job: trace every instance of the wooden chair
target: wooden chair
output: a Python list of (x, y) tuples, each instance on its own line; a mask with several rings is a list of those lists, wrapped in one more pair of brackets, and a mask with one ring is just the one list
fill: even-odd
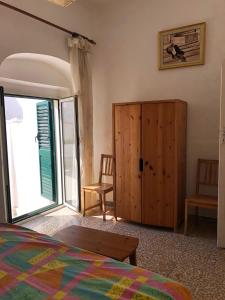
[[(100, 206), (101, 209), (103, 213), (103, 219), (105, 222), (106, 218), (106, 194), (112, 191), (113, 191), (113, 184), (105, 183), (102, 182), (103, 175), (104, 176), (108, 176), (113, 177), (113, 156), (111, 155), (102, 154), (101, 157), (100, 168), (99, 179), (98, 183), (93, 184), (89, 185), (83, 187), (83, 201), (84, 205), (83, 212), (83, 216), (85, 216), (86, 211), (96, 207)], [(86, 192), (97, 193), (99, 196), (100, 203), (86, 208)]]
[(196, 184), (196, 194), (192, 196), (185, 199), (185, 221), (184, 234), (186, 235), (187, 234), (188, 212), (189, 206), (194, 207), (195, 207), (196, 220), (197, 219), (198, 219), (199, 208), (216, 209), (217, 209), (218, 205), (218, 197), (216, 196), (210, 196), (204, 193), (200, 193), (200, 189), (204, 187), (207, 188), (218, 187), (218, 160), (214, 160), (198, 159), (197, 173)]

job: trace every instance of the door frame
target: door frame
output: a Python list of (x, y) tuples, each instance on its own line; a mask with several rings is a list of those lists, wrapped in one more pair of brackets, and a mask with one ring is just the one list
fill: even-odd
[[(10, 185), (9, 173), (8, 156), (8, 152), (7, 141), (6, 128), (5, 107), (5, 103), (4, 101), (5, 97), (19, 98), (23, 98), (37, 100), (47, 100), (53, 102), (53, 109), (52, 113), (55, 117), (54, 101), (60, 102), (57, 98), (57, 100), (51, 98), (45, 97), (40, 97), (20, 95), (12, 94), (8, 93), (4, 93), (4, 88), (0, 86), (1, 106), (1, 140), (0, 142), (2, 149), (3, 174), (3, 181), (4, 183), (3, 192), (5, 200), (6, 212), (6, 216), (7, 222), (13, 224), (24, 220), (57, 207), (63, 204), (59, 204), (58, 181), (58, 164), (56, 159), (57, 153), (55, 137), (55, 130), (54, 131), (54, 141), (55, 147), (53, 156), (54, 156), (55, 173), (56, 189), (56, 202), (50, 205), (40, 209), (36, 210), (15, 218), (12, 218), (12, 209), (11, 204)], [(55, 121), (52, 127), (55, 129)], [(59, 149), (59, 150), (61, 154), (61, 149)], [(61, 169), (61, 164), (59, 164), (59, 165)]]
[(225, 175), (225, 62), (223, 62), (221, 69), (221, 75), (220, 98), (220, 112), (219, 145), (219, 165), (218, 188), (218, 211), (217, 234), (217, 246), (221, 248), (225, 248), (225, 229), (224, 231), (225, 225), (225, 189), (224, 185)]
[[(80, 147), (79, 124), (78, 103), (78, 97), (79, 96), (75, 95), (74, 96), (62, 98), (58, 100), (59, 110), (59, 115), (60, 135), (60, 139), (61, 151), (60, 149), (61, 155), (61, 168), (62, 188), (62, 195), (63, 203), (64, 205), (78, 213), (82, 212), (81, 211), (81, 185), (80, 158)], [(66, 204), (65, 185), (64, 162), (64, 157), (63, 140), (63, 136), (62, 111), (61, 104), (66, 102), (70, 102), (73, 98), (74, 103), (75, 131), (76, 143), (77, 155), (76, 155), (78, 170), (77, 169), (78, 187), (78, 209), (67, 203)]]
[(1, 100), (0, 98), (1, 106), (0, 112), (1, 120), (0, 118), (1, 126), (1, 140), (0, 142), (2, 155), (1, 160), (2, 158), (2, 171), (3, 187), (2, 191), (4, 203), (5, 211), (5, 219), (8, 223), (12, 223), (12, 212), (11, 208), (10, 189), (9, 173), (8, 158), (8, 150), (7, 143), (6, 128), (5, 107), (4, 96), (5, 98), (4, 89), (1, 85), (0, 90), (0, 94)]

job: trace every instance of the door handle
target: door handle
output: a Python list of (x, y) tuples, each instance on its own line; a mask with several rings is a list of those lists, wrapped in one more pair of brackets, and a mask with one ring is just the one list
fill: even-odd
[(222, 144), (224, 144), (225, 142), (225, 128), (224, 126), (221, 130), (221, 139), (220, 139)]
[(140, 158), (139, 161), (139, 171), (142, 172), (143, 172), (144, 168), (144, 162), (142, 158)]
[(35, 138), (35, 142), (39, 141), (39, 134), (37, 134), (37, 136)]

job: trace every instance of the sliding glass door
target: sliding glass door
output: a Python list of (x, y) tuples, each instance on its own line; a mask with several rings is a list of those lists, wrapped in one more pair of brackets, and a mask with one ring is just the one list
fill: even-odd
[[(6, 140), (7, 160), (6, 164), (8, 179), (9, 179), (8, 190), (9, 221), (14, 222), (24, 219), (37, 213), (54, 207), (58, 205), (57, 191), (56, 158), (54, 119), (54, 103), (52, 100), (31, 98), (27, 97), (11, 96), (4, 96), (3, 100), (5, 136)], [(2, 140), (3, 144), (6, 143)]]
[(77, 101), (76, 97), (73, 97), (61, 100), (60, 101), (61, 136), (62, 154), (63, 188), (63, 193), (64, 203), (72, 208), (77, 211), (80, 211), (80, 179), (79, 156), (79, 146), (78, 113)]

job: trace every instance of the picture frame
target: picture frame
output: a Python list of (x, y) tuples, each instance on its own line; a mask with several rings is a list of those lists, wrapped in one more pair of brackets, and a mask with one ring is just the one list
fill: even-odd
[(199, 65), (203, 65), (205, 62), (205, 44), (206, 22), (200, 23), (174, 28), (168, 30), (160, 31), (158, 35), (158, 48), (159, 46), (158, 55), (158, 64), (159, 70), (175, 68), (192, 66)]

